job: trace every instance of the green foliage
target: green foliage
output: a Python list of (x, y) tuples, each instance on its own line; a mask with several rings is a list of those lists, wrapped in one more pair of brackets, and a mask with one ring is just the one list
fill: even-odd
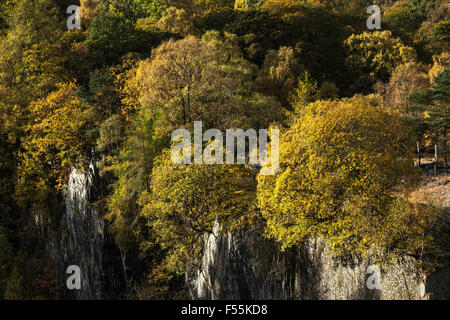
[(447, 146), (450, 139), (448, 132), (450, 125), (450, 69), (447, 70), (438, 75), (432, 88), (412, 94), (411, 99), (414, 104), (408, 109), (412, 112), (409, 118), (415, 125), (419, 134), (419, 138), (423, 139), (426, 136), (433, 139), (437, 143), (441, 144), (444, 154), (446, 167), (448, 166), (447, 151)]
[(89, 35), (86, 41), (86, 45), (90, 52), (90, 56), (99, 64), (111, 64), (118, 61), (122, 56), (129, 52), (133, 52), (137, 51), (139, 40), (135, 31), (132, 23), (119, 16), (113, 15), (101, 15), (91, 23)]
[(11, 11), (14, 4), (14, 1), (12, 0), (5, 0), (0, 3), (0, 31), (7, 28), (8, 26), (8, 22), (10, 11)]
[(450, 42), (450, 20), (445, 20), (447, 21), (441, 21), (437, 24), (434, 26), (433, 31), (437, 39), (440, 41)]
[(166, 36), (166, 34), (152, 29), (136, 29), (133, 23), (121, 16), (110, 14), (104, 15), (99, 15), (91, 24), (88, 36), (86, 40), (86, 47), (88, 48), (90, 56), (98, 65), (110, 65), (119, 62), (122, 57), (129, 53), (138, 53), (149, 56), (151, 48), (159, 44)]
[(113, 192), (108, 199), (107, 209), (108, 209), (107, 219), (111, 221), (110, 229), (113, 233), (117, 242), (121, 247), (125, 247), (130, 242), (136, 241), (140, 226), (138, 222), (138, 214), (141, 208), (138, 204), (137, 201), (141, 193), (145, 191), (149, 186), (149, 176), (152, 170), (154, 158), (158, 151), (157, 142), (153, 139), (154, 131), (154, 118), (149, 118), (145, 114), (141, 114), (134, 119), (128, 130), (123, 147), (117, 152), (118, 147), (123, 139), (120, 128), (121, 128), (120, 120), (117, 116), (113, 116), (107, 120), (102, 125), (98, 145), (101, 151), (109, 151), (110, 156), (106, 157), (102, 165), (102, 169), (103, 173), (112, 172), (117, 179), (113, 186)]
[(117, 112), (117, 108), (120, 106), (120, 102), (119, 98), (117, 94), (115, 85), (114, 78), (109, 68), (105, 69), (107, 70), (101, 71), (98, 69), (91, 73), (89, 83), (89, 97), (94, 104), (94, 109), (96, 112), (97, 123), (99, 123), (113, 114)]
[(160, 17), (163, 11), (167, 8), (170, 1), (160, 0), (129, 0), (125, 1), (115, 0), (105, 0), (100, 2), (100, 7), (106, 11), (115, 15), (122, 16), (131, 21), (136, 22), (140, 18), (144, 18), (151, 17), (153, 18)]
[(411, 43), (415, 32), (419, 29), (421, 22), (420, 18), (413, 13), (410, 9), (410, 1), (405, 0), (397, 2), (386, 10), (383, 15), (383, 21), (386, 21), (393, 30), (398, 35), (403, 39), (407, 39)]
[(409, 2), (409, 8), (411, 12), (421, 20), (425, 20), (425, 19), (427, 15), (427, 9), (429, 2), (435, 2), (437, 1), (421, 0), (412, 0), (410, 1)]

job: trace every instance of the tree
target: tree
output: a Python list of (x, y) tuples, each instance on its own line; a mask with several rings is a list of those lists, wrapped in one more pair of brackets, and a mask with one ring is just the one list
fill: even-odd
[[(247, 121), (246, 117), (251, 118), (263, 109), (255, 110), (251, 105), (254, 92), (249, 81), (253, 75), (254, 68), (240, 56), (232, 42), (223, 41), (218, 38), (218, 33), (205, 35), (203, 41), (192, 36), (176, 41), (170, 40), (154, 50), (152, 58), (141, 63), (137, 71), (137, 80), (141, 89), (141, 100), (142, 107), (152, 114), (157, 113), (161, 114), (161, 119), (157, 129), (157, 136), (167, 138), (173, 130), (182, 127), (192, 127), (194, 120), (202, 120), (205, 127), (221, 129), (253, 125)], [(265, 109), (268, 118), (265, 123), (280, 117), (281, 110), (278, 104), (256, 104)]]
[(92, 21), (88, 38), (86, 40), (86, 45), (89, 50), (91, 58), (100, 65), (104, 64), (109, 65), (117, 62), (124, 55), (129, 52), (134, 52), (138, 51), (139, 42), (133, 24), (122, 17), (116, 15), (108, 14), (106, 15), (99, 15), (96, 19)]
[(190, 16), (186, 12), (184, 9), (178, 9), (174, 7), (171, 7), (164, 11), (162, 16), (160, 20), (159, 20), (157, 24), (160, 29), (165, 32), (169, 32), (174, 34), (178, 34), (182, 36), (185, 36), (194, 32), (195, 28)]
[(248, 10), (250, 10), (259, 9), (261, 6), (265, 1), (266, 0), (236, 0), (234, 5), (235, 9)]
[(393, 201), (395, 191), (402, 180), (408, 181), (413, 175), (412, 146), (409, 129), (403, 124), (400, 115), (386, 110), (380, 106), (375, 96), (354, 96), (356, 97), (333, 101), (317, 101), (308, 105), (295, 124), (280, 136), (280, 172), (275, 176), (258, 176), (258, 202), (262, 215), (267, 221), (266, 231), (268, 235), (278, 240), (284, 248), (302, 244), (307, 237), (320, 237), (326, 240), (335, 254), (355, 253), (366, 254), (369, 248), (378, 247), (377, 233), (385, 227), (384, 223), (390, 214), (387, 209)]
[(433, 65), (429, 71), (429, 75), (430, 81), (431, 83), (435, 83), (435, 81), (438, 75), (448, 69), (450, 69), (450, 53), (446, 52), (441, 53), (443, 54), (433, 56)]
[(296, 74), (300, 73), (301, 67), (295, 56), (294, 50), (289, 47), (280, 47), (279, 51), (271, 51), (267, 54), (263, 65), (256, 80), (261, 91), (267, 94), (275, 96), (281, 101), (282, 105), (287, 106), (290, 94), (296, 84)]
[(366, 32), (361, 34), (350, 36), (344, 43), (348, 51), (346, 64), (350, 73), (356, 75), (355, 82), (350, 85), (356, 91), (369, 92), (373, 85), (378, 79), (382, 81), (387, 81), (394, 70), (398, 65), (414, 61), (416, 56), (414, 49), (406, 46), (402, 43), (400, 39), (393, 37), (390, 31), (378, 31), (370, 33)]
[(430, 83), (426, 68), (423, 64), (410, 62), (412, 63), (403, 64), (396, 67), (388, 83), (382, 83), (380, 80), (375, 86), (376, 93), (379, 93), (385, 107), (395, 109), (406, 116), (409, 105), (409, 98), (411, 94), (419, 90), (422, 90), (428, 88)]
[(20, 153), (20, 161), (16, 189), (16, 199), (23, 206), (35, 203), (38, 209), (44, 209), (40, 213), (46, 214), (48, 207), (52, 205), (49, 199), (55, 187), (62, 188), (64, 181), (64, 172), (80, 161), (89, 149), (90, 141), (86, 131), (89, 126), (88, 116), (90, 111), (80, 100), (76, 95), (76, 87), (74, 83), (63, 83), (58, 85), (58, 90), (44, 98), (34, 102), (30, 105), (29, 110), (34, 116), (27, 128), (27, 135), (23, 143), (24, 151)]
[(448, 34), (445, 21), (447, 20), (450, 13), (450, 7), (447, 1), (438, 1), (429, 2), (426, 12), (426, 16), (419, 29), (415, 34), (414, 39), (415, 47), (419, 48), (420, 57), (426, 61), (430, 61), (432, 56), (440, 53), (449, 51), (449, 43), (447, 38)]
[(450, 43), (450, 21), (448, 20), (444, 21), (440, 21), (439, 23), (434, 26), (433, 31), (436, 37), (439, 41), (443, 41), (449, 43)]
[(8, 21), (10, 12), (13, 6), (14, 1), (12, 0), (5, 0), (7, 1), (2, 1), (2, 3), (0, 3), (0, 31), (7, 28), (8, 26)]
[(227, 165), (177, 165), (172, 162), (170, 149), (166, 149), (156, 160), (151, 177), (150, 191), (141, 195), (140, 202), (143, 206), (142, 214), (156, 234), (157, 240), (163, 249), (168, 251), (166, 266), (183, 271), (188, 264), (195, 264), (196, 259), (201, 252), (203, 236), (212, 232), (216, 222), (225, 231), (244, 226), (249, 217), (249, 211), (254, 195), (254, 180), (249, 169), (243, 166)]
[(118, 179), (112, 185), (112, 193), (107, 200), (107, 219), (111, 222), (110, 229), (115, 236), (116, 241), (125, 251), (128, 244), (136, 240), (136, 233), (141, 226), (138, 222), (141, 207), (138, 203), (139, 196), (150, 187), (150, 175), (152, 171), (155, 156), (160, 152), (157, 143), (154, 139), (154, 119), (144, 114), (139, 114), (128, 127), (126, 132), (123, 132), (122, 125), (119, 116), (113, 116), (102, 124), (98, 146), (100, 151), (107, 152), (108, 156), (104, 157), (100, 165), (102, 176), (110, 172)]
[(290, 116), (295, 118), (297, 116), (302, 114), (308, 104), (316, 100), (317, 96), (318, 86), (317, 82), (311, 79), (309, 72), (305, 71), (298, 79), (298, 83), (296, 88), (292, 91), (290, 97), (290, 101), (292, 108), (292, 112)]
[(168, 8), (168, 7), (172, 1), (166, 0), (107, 0), (105, 1), (101, 1), (100, 6), (102, 9), (113, 14), (122, 16), (131, 21), (134, 22), (141, 18), (159, 18), (164, 10)]
[(92, 72), (90, 76), (89, 87), (89, 94), (92, 101), (97, 114), (98, 121), (96, 122), (100, 122), (107, 118), (117, 111), (120, 105), (120, 101), (116, 91), (115, 83), (114, 78), (110, 69), (106, 68), (105, 70), (101, 70), (97, 69)]
[(141, 92), (140, 91), (140, 87), (136, 80), (136, 75), (139, 56), (133, 56), (125, 58), (121, 65), (116, 65), (110, 69), (114, 77), (114, 82), (115, 90), (121, 102), (120, 109), (120, 113), (128, 124), (129, 123), (134, 114), (139, 110), (140, 106), (139, 100)]
[(151, 48), (160, 44), (162, 40), (167, 38), (169, 35), (154, 28), (143, 25), (135, 25), (123, 16), (108, 12), (99, 15), (91, 23), (88, 36), (85, 42), (85, 44), (89, 51), (90, 57), (96, 62), (98, 66), (110, 65), (118, 63), (129, 54), (134, 53), (139, 53), (145, 57), (150, 55)]
[(410, 9), (410, 1), (406, 0), (396, 2), (394, 5), (387, 8), (383, 14), (383, 20), (387, 22), (390, 28), (397, 34), (408, 41), (408, 43), (412, 43), (412, 40), (415, 33), (419, 28), (421, 24), (420, 18), (413, 13)]
[(193, 36), (189, 36), (184, 39), (177, 41), (170, 40), (154, 50), (152, 59), (142, 63), (137, 72), (137, 78), (142, 87), (142, 93), (141, 102), (143, 106), (153, 113), (161, 111), (168, 124), (167, 130), (171, 132), (177, 126), (182, 126), (190, 124), (196, 119), (202, 119), (208, 126), (221, 121), (225, 118), (223, 113), (234, 101), (227, 96), (231, 93), (229, 88), (233, 88), (234, 86), (217, 64), (217, 52), (210, 46), (206, 45)]
[(448, 69), (437, 76), (436, 82), (432, 87), (427, 90), (417, 92), (411, 95), (411, 99), (414, 104), (410, 108), (411, 111), (415, 113), (410, 116), (410, 119), (422, 130), (419, 130), (419, 135), (427, 135), (433, 138), (437, 142), (441, 144), (443, 150), (446, 169), (448, 174), (448, 162), (447, 147), (449, 139), (450, 117), (450, 70)]

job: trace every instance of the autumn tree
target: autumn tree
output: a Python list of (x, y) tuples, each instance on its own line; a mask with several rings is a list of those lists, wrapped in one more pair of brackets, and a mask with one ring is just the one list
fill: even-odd
[(152, 171), (154, 158), (160, 151), (157, 143), (154, 139), (154, 119), (145, 114), (140, 114), (135, 116), (130, 125), (124, 130), (122, 121), (118, 115), (112, 116), (103, 123), (100, 129), (100, 136), (97, 144), (100, 151), (107, 152), (100, 165), (102, 175), (106, 176), (111, 172), (117, 179), (112, 186), (112, 193), (107, 200), (107, 219), (111, 222), (110, 229), (115, 236), (116, 241), (125, 251), (128, 243), (136, 241), (136, 233), (140, 227), (138, 214), (141, 209), (137, 201), (142, 193), (150, 188), (150, 175)]
[[(10, 14), (10, 28), (5, 37), (0, 43), (0, 100), (6, 99), (8, 104), (13, 104), (23, 106), (37, 96), (32, 94), (34, 82), (38, 78), (45, 78), (60, 75), (60, 72), (56, 72), (53, 76), (53, 71), (60, 71), (58, 66), (54, 65), (59, 63), (59, 57), (53, 56), (50, 48), (61, 35), (61, 25), (58, 9), (52, 0), (40, 0), (38, 1), (19, 1), (13, 8)], [(44, 95), (48, 93), (37, 90), (38, 93)], [(43, 26), (38, 31), (36, 25)], [(45, 60), (49, 59), (48, 64)], [(45, 77), (42, 73), (46, 73)]]
[(277, 51), (271, 51), (267, 54), (263, 65), (256, 80), (262, 92), (278, 97), (284, 106), (288, 106), (288, 98), (296, 84), (296, 75), (300, 73), (301, 66), (296, 57), (293, 49), (289, 47), (282, 47)]
[(184, 9), (178, 9), (174, 7), (171, 7), (164, 11), (160, 20), (158, 21), (157, 26), (163, 31), (181, 35), (181, 36), (185, 36), (194, 32), (195, 28), (192, 19)]
[(262, 215), (267, 221), (267, 233), (280, 242), (284, 248), (302, 244), (307, 237), (321, 237), (327, 241), (335, 254), (342, 254), (350, 252), (365, 254), (370, 247), (377, 246), (377, 233), (385, 227), (384, 223), (390, 214), (387, 209), (391, 203), (397, 186), (411, 177), (413, 170), (410, 131), (402, 122), (400, 115), (386, 110), (380, 106), (375, 96), (356, 96), (351, 98), (334, 101), (317, 101), (308, 105), (295, 124), (280, 136), (280, 172), (274, 176), (258, 176), (258, 202)]
[(166, 149), (156, 160), (154, 169), (151, 176), (150, 190), (142, 195), (140, 201), (143, 206), (142, 215), (147, 219), (148, 223), (157, 235), (157, 240), (164, 249), (169, 251), (166, 263), (170, 267), (181, 271), (190, 263), (195, 263), (195, 259), (201, 251), (203, 236), (213, 231), (214, 224), (218, 223), (220, 229), (229, 230), (238, 227), (243, 227), (249, 218), (245, 215), (250, 213), (249, 209), (254, 195), (254, 180), (249, 169), (243, 166), (227, 165), (179, 165), (172, 162), (170, 149)]
[(348, 71), (353, 75), (356, 75), (355, 81), (352, 85), (354, 89), (359, 91), (368, 92), (376, 81), (376, 80), (387, 81), (397, 65), (414, 61), (416, 57), (414, 49), (406, 46), (402, 43), (400, 39), (393, 37), (390, 31), (377, 32), (370, 33), (366, 32), (359, 35), (352, 35), (345, 41), (345, 45), (348, 51), (347, 62)]
[(410, 63), (397, 66), (393, 72), (389, 82), (385, 83), (379, 81), (375, 86), (377, 93), (379, 93), (384, 105), (388, 108), (391, 108), (397, 110), (403, 114), (407, 113), (408, 106), (410, 105), (409, 100), (410, 95), (414, 92), (428, 88), (430, 83), (426, 68), (423, 64), (410, 62)]
[(12, 0), (5, 0), (7, 1), (2, 1), (2, 3), (0, 5), (0, 31), (7, 28), (8, 26), (8, 24), (9, 14), (12, 9), (14, 1)]
[(145, 18), (150, 17), (155, 18), (159, 17), (162, 13), (169, 5), (170, 1), (164, 0), (125, 0), (127, 1), (119, 0), (104, 0), (99, 3), (99, 8), (112, 13), (116, 15), (120, 15), (134, 22), (135, 22), (140, 18)]
[(296, 87), (292, 91), (289, 97), (292, 108), (290, 113), (290, 117), (295, 119), (295, 122), (297, 116), (302, 114), (308, 104), (316, 100), (318, 91), (318, 86), (317, 82), (313, 79), (308, 71), (306, 71), (297, 78), (298, 83)]
[[(243, 123), (244, 116), (255, 109), (243, 109), (249, 102), (245, 94), (251, 96), (245, 80), (252, 76), (252, 67), (245, 64), (243, 59), (217, 50), (218, 41), (207, 43), (208, 37), (203, 41), (192, 36), (189, 36), (181, 40), (176, 41), (170, 40), (154, 50), (152, 58), (142, 63), (137, 71), (137, 78), (142, 90), (141, 102), (142, 106), (152, 113), (160, 111), (162, 116), (159, 128), (161, 136), (166, 136), (176, 128), (182, 126), (192, 126), (194, 120), (202, 120), (206, 128), (231, 128)], [(269, 119), (275, 119), (280, 113), (279, 106), (268, 104), (261, 106), (271, 111), (268, 115)], [(235, 61), (244, 62), (238, 68)]]
[(263, 4), (265, 0), (236, 0), (234, 5), (235, 9), (248, 10), (252, 10), (260, 8), (262, 4)]
[(402, 0), (404, 1), (399, 1), (388, 7), (383, 14), (383, 19), (395, 33), (408, 41), (408, 43), (412, 43), (413, 38), (415, 33), (419, 28), (421, 24), (421, 20), (410, 8), (410, 1), (406, 0)]
[[(23, 206), (32, 203), (40, 204), (47, 199), (55, 187), (62, 187), (64, 180), (64, 171), (69, 169), (83, 158), (83, 154), (88, 151), (89, 141), (86, 131), (89, 123), (88, 116), (90, 110), (79, 99), (76, 94), (76, 87), (74, 83), (63, 83), (58, 86), (58, 90), (44, 98), (34, 102), (30, 106), (30, 111), (34, 116), (27, 128), (27, 138), (23, 144), (25, 150), (21, 153), (19, 170), (16, 191), (16, 197)], [(42, 211), (46, 213), (45, 207)]]
[(433, 64), (428, 74), (429, 74), (430, 82), (434, 83), (438, 75), (448, 69), (450, 69), (450, 53), (448, 52), (443, 52), (442, 54), (433, 56)]
[(133, 116), (140, 108), (139, 100), (141, 93), (139, 84), (136, 80), (137, 65), (140, 57), (138, 56), (127, 57), (120, 65), (113, 66), (110, 70), (114, 78), (115, 91), (120, 101), (120, 109), (119, 113), (123, 116), (126, 122), (130, 122)]
[(442, 1), (438, 0), (433, 2), (423, 1), (419, 1), (427, 7), (424, 13), (423, 21), (420, 27), (414, 35), (414, 44), (418, 49), (419, 56), (426, 61), (430, 61), (432, 56), (443, 52), (447, 52), (450, 50), (448, 38), (448, 26), (446, 29), (446, 22), (450, 13), (450, 6), (448, 1)]

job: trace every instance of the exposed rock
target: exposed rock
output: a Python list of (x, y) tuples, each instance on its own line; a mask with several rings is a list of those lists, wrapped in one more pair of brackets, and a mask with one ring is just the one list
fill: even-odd
[(379, 286), (368, 285), (377, 274), (368, 268), (372, 265), (370, 259), (364, 259), (342, 262), (332, 257), (323, 241), (317, 240), (310, 240), (300, 249), (281, 252), (277, 244), (260, 236), (261, 232), (247, 230), (224, 234), (220, 233), (217, 225), (213, 234), (207, 236), (201, 270), (192, 271), (186, 276), (190, 297), (194, 299), (429, 299), (449, 299), (449, 269), (441, 270), (423, 280), (413, 258), (404, 256), (397, 264), (379, 271)]
[[(106, 231), (105, 221), (92, 206), (92, 202), (98, 200), (98, 193), (96, 189), (99, 185), (96, 172), (95, 164), (93, 160), (85, 171), (73, 167), (63, 193), (66, 208), (56, 229), (51, 231), (52, 236), (47, 245), (47, 250), (55, 264), (56, 273), (60, 286), (61, 298), (78, 299), (100, 299), (117, 298), (124, 287), (124, 279), (119, 251)], [(66, 280), (70, 275), (66, 274), (67, 267), (71, 265), (79, 266), (81, 271), (81, 290), (67, 290), (66, 285)]]

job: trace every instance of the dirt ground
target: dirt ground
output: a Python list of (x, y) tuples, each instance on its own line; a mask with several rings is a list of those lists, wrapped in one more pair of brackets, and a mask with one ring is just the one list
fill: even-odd
[(417, 191), (418, 192), (422, 193), (432, 199), (442, 202), (445, 207), (450, 207), (450, 176), (433, 176), (425, 175), (421, 184), (421, 185)]

